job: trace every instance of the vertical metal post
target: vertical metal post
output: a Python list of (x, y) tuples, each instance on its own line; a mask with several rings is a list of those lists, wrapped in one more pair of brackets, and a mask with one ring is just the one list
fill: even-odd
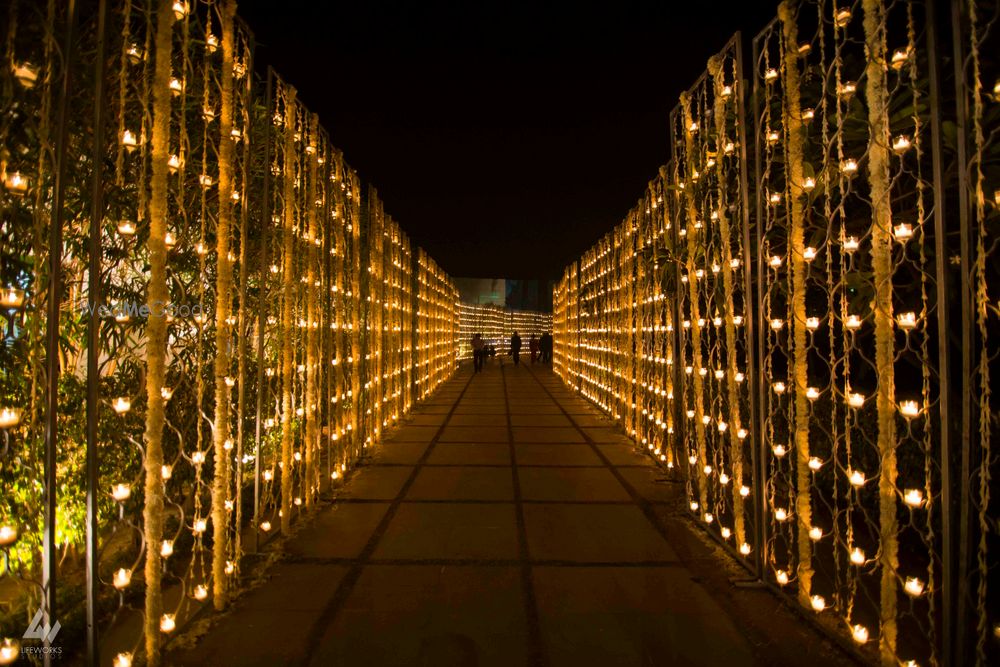
[(86, 468), (87, 473), (86, 528), (86, 606), (87, 664), (96, 667), (99, 657), (97, 619), (98, 549), (98, 443), (99, 393), (100, 317), (96, 314), (101, 298), (101, 257), (103, 214), (104, 90), (107, 0), (99, 0), (95, 64), (95, 91), (93, 139), (93, 162), (89, 246), (88, 293), (90, 315), (87, 326)]
[[(747, 131), (747, 118), (745, 106), (743, 49), (741, 32), (737, 31), (733, 38), (736, 67), (736, 102), (738, 130), (737, 139), (740, 150), (740, 196), (742, 212), (742, 238), (745, 255), (742, 259), (744, 283), (744, 318), (747, 334), (747, 377), (749, 392), (751, 424), (757, 425), (760, 420), (759, 396), (753, 389), (757, 380), (760, 359), (756, 355), (755, 345), (756, 335), (755, 327), (756, 319), (750, 311), (755, 309), (754, 287), (751, 273), (753, 265), (750, 225)], [(762, 533), (763, 515), (760, 499), (764, 494), (757, 492), (758, 502), (754, 502), (754, 539), (756, 543), (754, 562), (758, 578), (763, 579), (765, 565)], [(756, 426), (751, 428), (751, 480), (758, 469), (759, 443)]]
[(955, 579), (953, 554), (954, 540), (951, 451), (950, 387), (948, 331), (948, 280), (946, 259), (949, 254), (946, 241), (944, 171), (942, 156), (940, 99), (935, 5), (933, 0), (927, 0), (925, 7), (926, 15), (931, 137), (932, 173), (934, 197), (934, 220), (938, 345), (938, 376), (941, 380), (939, 404), (942, 550), (942, 584), (940, 588), (942, 599), (942, 622), (940, 655), (944, 664), (952, 664), (954, 637), (954, 603)]
[(273, 70), (268, 66), (266, 78), (266, 95), (263, 140), (264, 146), (263, 201), (261, 208), (261, 232), (260, 273), (258, 295), (257, 385), (254, 474), (253, 553), (259, 552), (260, 499), (261, 485), (261, 434), (263, 403), (265, 390), (264, 383), (264, 340), (267, 321), (266, 312), (267, 302), (267, 287), (269, 268), (269, 245), (268, 230), (271, 223), (270, 172), (271, 166), (270, 147), (271, 126), (273, 122), (272, 114), (273, 84)]
[[(66, 9), (66, 23), (63, 64), (56, 130), (53, 218), (49, 230), (49, 278), (47, 300), (46, 346), (46, 401), (47, 405), (44, 444), (44, 524), (42, 549), (43, 571), (42, 590), (43, 627), (48, 627), (56, 621), (56, 593), (57, 579), (56, 538), (58, 418), (60, 367), (59, 343), (60, 339), (60, 320), (62, 236), (67, 170), (67, 118), (70, 104), (71, 82), (70, 72), (74, 64), (76, 9), (75, 0), (69, 0)], [(51, 642), (47, 634), (43, 641), (45, 666), (51, 665)]]
[[(763, 365), (764, 361), (765, 331), (763, 322), (765, 279), (763, 256), (763, 232), (764, 222), (760, 189), (762, 176), (761, 151), (755, 146), (755, 180), (756, 250), (748, 260), (756, 265), (756, 278), (757, 288), (755, 294), (756, 316), (747, 318), (747, 324), (756, 334), (756, 359), (754, 364), (749, 364), (752, 373), (749, 380), (754, 387), (758, 409), (751, 436), (755, 438), (754, 454), (756, 483), (752, 486), (755, 496), (757, 535), (759, 542), (758, 561), (761, 565), (760, 576), (765, 579), (764, 565), (767, 561), (767, 538), (765, 505), (767, 477), (763, 417), (765, 402), (765, 395)], [(751, 135), (756, 139), (759, 134), (758, 124), (760, 117), (763, 91), (760, 86), (757, 68), (760, 55), (760, 39), (762, 34), (774, 24), (776, 18), (754, 38), (752, 56), (753, 98), (755, 102), (753, 112), (753, 131)]]
[[(974, 259), (970, 245), (970, 214), (971, 204), (969, 195), (968, 168), (968, 96), (966, 75), (965, 22), (961, 2), (952, 0), (951, 7), (955, 91), (957, 144), (958, 210), (960, 246), (959, 284), (961, 313), (960, 340), (962, 369), (961, 376), (961, 397), (973, 397), (976, 390), (974, 371), (972, 296), (969, 280)], [(955, 639), (952, 655), (944, 654), (945, 663), (952, 659), (954, 664), (961, 664), (967, 650), (963, 648), (969, 638), (965, 627), (970, 590), (968, 572), (972, 534), (970, 475), (972, 470), (971, 445), (973, 434), (973, 410), (965, 406), (960, 417), (960, 449), (958, 487), (958, 536), (955, 545), (953, 531), (949, 531), (949, 538), (944, 543), (946, 549), (950, 544), (954, 553), (944, 552), (943, 557), (959, 559), (955, 567), (949, 567), (956, 579), (957, 589), (953, 608), (954, 618), (950, 633)], [(954, 504), (956, 499), (951, 497), (948, 507)], [(942, 451), (942, 466), (946, 463)]]

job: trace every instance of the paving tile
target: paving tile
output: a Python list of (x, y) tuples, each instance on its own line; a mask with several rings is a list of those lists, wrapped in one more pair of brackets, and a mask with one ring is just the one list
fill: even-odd
[(514, 442), (555, 443), (584, 443), (585, 440), (578, 430), (572, 427), (513, 427), (513, 432)]
[(387, 464), (416, 464), (428, 447), (428, 443), (401, 442), (391, 441), (380, 444), (372, 458), (372, 462)]
[(617, 470), (638, 494), (645, 499), (651, 501), (665, 501), (674, 500), (682, 503), (683, 482), (676, 478), (672, 480), (660, 469), (651, 466), (649, 467), (621, 468)]
[(452, 467), (425, 467), (421, 469), (406, 496), (406, 500), (482, 500), (513, 501), (514, 497), (511, 469), (504, 467), (499, 468), (454, 466)]
[(307, 526), (303, 526), (286, 544), (286, 551), (293, 556), (316, 558), (353, 558), (358, 557), (390, 505), (386, 503), (341, 503), (321, 510)]
[(361, 499), (388, 500), (395, 499), (412, 472), (412, 468), (407, 466), (401, 467), (364, 467), (356, 471), (350, 478), (344, 488), (345, 492), (349, 497)]
[(642, 465), (650, 465), (649, 456), (631, 444), (597, 444), (596, 446), (609, 461), (612, 465), (619, 466)]
[(602, 465), (601, 461), (593, 451), (589, 445), (555, 444), (516, 444), (515, 451), (518, 465)]
[(617, 428), (583, 428), (583, 430), (590, 439), (596, 443), (630, 443), (631, 441), (625, 433)]
[(522, 499), (527, 500), (560, 501), (628, 501), (631, 497), (607, 468), (520, 468), (519, 477)]
[(672, 561), (677, 559), (676, 554), (659, 534), (653, 528), (644, 514), (635, 505), (569, 504), (526, 504), (523, 508), (528, 539), (529, 553), (533, 559), (549, 559), (585, 562), (617, 562)]
[(454, 414), (448, 422), (448, 426), (499, 426), (506, 427), (507, 423), (507, 417), (506, 413), (498, 414), (475, 412), (477, 413), (471, 413)]
[(479, 427), (465, 426), (447, 426), (439, 439), (440, 442), (508, 442), (508, 432), (506, 427), (486, 426)]
[(506, 465), (510, 464), (509, 444), (505, 443), (458, 443), (440, 442), (435, 445), (427, 462), (428, 464)]
[(440, 414), (426, 413), (414, 413), (407, 417), (404, 423), (404, 427), (409, 425), (432, 426), (440, 426), (444, 423), (445, 415)]
[(404, 428), (396, 430), (383, 439), (383, 442), (410, 442), (429, 443), (440, 430), (440, 426), (427, 426), (409, 425)]
[(501, 559), (515, 558), (519, 555), (514, 504), (495, 504), (403, 503), (398, 509), (374, 554), (374, 558), (456, 558)]
[(511, 417), (512, 425), (516, 427), (571, 427), (572, 425), (568, 418), (560, 414), (539, 414), (535, 415), (513, 414)]
[(725, 612), (690, 576), (686, 569), (673, 567), (639, 568), (569, 568), (535, 567), (533, 577), (541, 625), (549, 663), (554, 666), (603, 665), (630, 666), (665, 665), (716, 666), (756, 665), (753, 649)]
[(440, 667), (523, 665), (527, 663), (527, 627), (518, 569), (510, 567), (373, 566), (366, 567), (344, 608), (324, 634), (309, 664), (318, 667), (356, 665)]

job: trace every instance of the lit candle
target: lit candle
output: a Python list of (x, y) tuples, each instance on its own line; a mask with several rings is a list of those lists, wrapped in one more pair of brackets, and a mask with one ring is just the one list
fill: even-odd
[(20, 172), (16, 171), (7, 174), (4, 183), (6, 189), (15, 195), (20, 196), (26, 193), (29, 183), (27, 178), (23, 176)]
[(22, 411), (20, 408), (5, 407), (0, 409), (0, 429), (7, 429), (18, 425), (21, 421)]
[(172, 5), (172, 9), (176, 20), (181, 20), (187, 15), (188, 11), (188, 6), (186, 1), (182, 0), (175, 0)]
[(769, 199), (770, 204), (775, 206), (781, 203), (781, 193), (775, 192), (770, 194)]
[(127, 129), (123, 131), (122, 139), (122, 143), (125, 148), (130, 151), (135, 149), (138, 145), (138, 141), (135, 135), (131, 131)]
[(0, 526), (0, 548), (5, 548), (11, 546), (17, 541), (18, 535), (18, 529), (14, 526), (5, 524)]
[(174, 550), (173, 540), (163, 540), (161, 544), (160, 555), (164, 558), (168, 558), (173, 554)]
[(908, 223), (900, 223), (893, 228), (894, 239), (899, 242), (904, 242), (913, 237), (913, 227)]
[(206, 38), (206, 48), (210, 53), (214, 53), (217, 49), (219, 45), (218, 37), (211, 33), (209, 33)]
[(780, 139), (780, 135), (777, 131), (771, 130), (768, 133), (766, 138), (768, 143), (772, 145), (776, 144)]
[(176, 238), (173, 233), (169, 231), (165, 233), (164, 241), (165, 245), (168, 249), (173, 248), (176, 244)]
[(782, 264), (782, 258), (777, 255), (772, 255), (769, 260), (770, 267), (775, 268), (779, 268)]
[(770, 319), (770, 329), (777, 331), (782, 329), (784, 325), (784, 321), (780, 318)]
[(183, 91), (184, 87), (182, 80), (176, 77), (171, 77), (168, 85), (171, 92), (174, 96), (180, 95)]
[(838, 88), (838, 95), (847, 98), (851, 97), (857, 90), (856, 83), (851, 81), (847, 81), (840, 84)]
[(915, 328), (917, 324), (916, 319), (916, 314), (913, 312), (906, 312), (898, 315), (896, 319), (897, 325), (900, 328), (904, 330), (911, 330)]
[(844, 240), (843, 245), (844, 250), (849, 253), (852, 253), (858, 250), (859, 246), (859, 240), (853, 236), (849, 236)]
[(816, 248), (810, 246), (804, 249), (803, 254), (804, 259), (808, 262), (812, 262), (816, 258), (817, 254)]
[(37, 82), (38, 74), (38, 68), (26, 61), (21, 63), (16, 63), (12, 65), (13, 75), (24, 88), (29, 89), (33, 88)]
[(919, 507), (923, 505), (924, 501), (924, 497), (922, 491), (916, 488), (906, 489), (904, 493), (904, 502), (911, 507)]
[(10, 286), (0, 289), (0, 307), (9, 310), (14, 310), (18, 309), (23, 305), (24, 299), (24, 291), (15, 287)]
[(131, 570), (124, 568), (120, 568), (113, 574), (113, 585), (116, 589), (121, 590), (127, 587), (131, 580)]
[(172, 466), (165, 464), (161, 466), (161, 476), (163, 480), (169, 480), (172, 476)]
[(135, 224), (128, 220), (124, 220), (119, 222), (117, 228), (118, 232), (124, 236), (131, 236), (135, 234), (136, 228)]
[(924, 582), (916, 577), (907, 577), (904, 584), (904, 591), (912, 597), (917, 597), (921, 596), (925, 588)]
[(850, 8), (841, 8), (836, 11), (835, 18), (835, 22), (838, 27), (843, 28), (849, 24), (852, 15)]
[(815, 110), (812, 108), (807, 108), (802, 110), (801, 119), (806, 122), (813, 120), (815, 116)]

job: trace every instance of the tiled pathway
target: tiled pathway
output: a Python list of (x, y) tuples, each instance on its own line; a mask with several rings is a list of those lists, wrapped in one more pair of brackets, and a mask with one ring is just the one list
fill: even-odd
[(286, 545), (288, 557), (271, 569), (269, 581), (241, 598), (197, 645), (170, 653), (170, 665), (416, 665), (425, 666), (607, 665), (761, 665), (760, 655), (719, 604), (680, 561), (658, 516), (669, 496), (655, 488), (655, 471), (595, 409), (566, 389), (548, 369), (507, 366), (472, 377), (466, 370), (446, 384), (385, 442), (373, 461), (351, 478), (336, 502), (327, 506)]

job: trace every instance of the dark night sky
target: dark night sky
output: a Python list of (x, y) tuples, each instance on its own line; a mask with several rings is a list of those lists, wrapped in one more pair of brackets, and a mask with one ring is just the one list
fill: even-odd
[(388, 210), (416, 244), (424, 247), (453, 276), (525, 278), (552, 278), (625, 215), (667, 156), (667, 117), (680, 92), (689, 86), (737, 28), (742, 30), (745, 46), (776, 12), (777, 0), (698, 0), (647, 2), (609, 2), (594, 8), (583, 3), (437, 2), (244, 0), (239, 11), (256, 35), (258, 64), (271, 64), (319, 117), (360, 177), (376, 187)]

